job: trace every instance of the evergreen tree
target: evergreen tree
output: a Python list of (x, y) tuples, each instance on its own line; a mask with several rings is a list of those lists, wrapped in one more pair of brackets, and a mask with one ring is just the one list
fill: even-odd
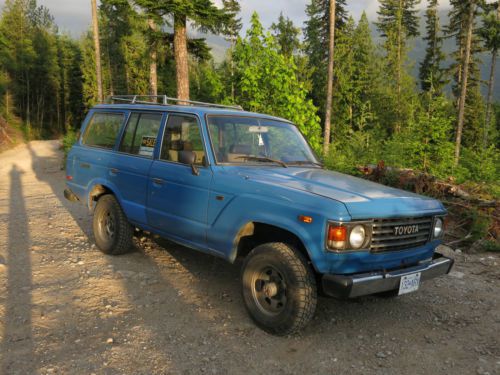
[(483, 41), (485, 49), (487, 49), (491, 54), (491, 62), (489, 79), (488, 84), (487, 104), (484, 128), (483, 133), (483, 148), (488, 147), (489, 134), (489, 130), (491, 122), (491, 118), (493, 101), (493, 91), (494, 87), (497, 57), (500, 46), (500, 2), (498, 2), (490, 5), (483, 16), (482, 26), (479, 31), (479, 34)]
[(237, 17), (241, 9), (238, 0), (222, 0), (223, 6), (227, 15), (228, 15), (228, 19), (226, 23), (223, 31), (227, 39), (230, 43), (230, 47), (228, 52), (229, 66), (230, 92), (231, 101), (234, 102), (235, 91), (234, 74), (234, 67), (233, 56), (235, 44), (242, 26), (241, 19)]
[(447, 83), (442, 65), (446, 57), (442, 50), (443, 46), (443, 38), (440, 34), (440, 21), (438, 12), (439, 0), (430, 0), (426, 13), (426, 35), (424, 39), (427, 43), (426, 53), (423, 61), (420, 66), (419, 78), (420, 78), (421, 89), (428, 92), (432, 90), (435, 94), (439, 95), (443, 92), (443, 88)]
[[(312, 71), (311, 76), (312, 86), (310, 96), (315, 104), (319, 109), (318, 113), (324, 120), (325, 112), (325, 95), (327, 80), (328, 52), (329, 28), (329, 16), (328, 12), (329, 8), (329, 0), (312, 0), (306, 7), (306, 13), (308, 17), (303, 30), (304, 34), (304, 49), (305, 53), (309, 58), (309, 66)], [(335, 24), (336, 34), (337, 39), (347, 21), (346, 0), (336, 0), (336, 20)]]
[(384, 48), (386, 52), (387, 70), (393, 73), (390, 82), (395, 91), (393, 95), (396, 99), (395, 106), (395, 118), (392, 125), (392, 131), (397, 132), (401, 130), (402, 124), (408, 122), (408, 114), (403, 105), (406, 100), (404, 97), (407, 88), (404, 89), (405, 81), (409, 81), (409, 76), (404, 65), (407, 59), (407, 54), (408, 40), (419, 35), (418, 27), (419, 23), (416, 6), (420, 3), (420, 0), (380, 0), (380, 7), (378, 13), (378, 18), (377, 27), (385, 41)]
[(277, 41), (277, 42), (280, 47), (280, 51), (285, 57), (289, 58), (293, 56), (300, 47), (300, 41), (299, 37), (300, 33), (300, 29), (294, 26), (293, 21), (288, 18), (284, 16), (281, 12), (277, 23), (273, 23), (271, 26), (271, 30), (273, 31), (273, 35)]
[[(478, 66), (479, 62), (477, 56), (480, 51), (480, 43), (477, 43), (476, 26), (476, 19), (479, 13), (481, 0), (466, 0), (468, 1), (450, 0), (452, 7), (449, 14), (450, 21), (447, 31), (448, 36), (456, 38), (457, 50), (453, 56), (455, 61), (451, 68), (454, 75), (455, 85), (454, 83), (453, 91), (457, 99), (457, 125), (455, 135), (455, 165), (458, 165), (460, 154), (464, 129), (470, 129), (466, 132), (470, 134), (478, 133), (474, 130), (478, 125), (477, 117), (480, 117), (484, 110), (480, 105), (479, 80), (480, 74)], [(467, 144), (476, 143), (476, 140), (466, 140)], [(473, 95), (469, 94), (474, 91)]]
[(174, 0), (135, 0), (138, 4), (149, 12), (162, 16), (169, 16), (173, 18), (174, 40), (174, 52), (176, 67), (177, 97), (181, 99), (189, 99), (189, 69), (188, 64), (187, 21), (191, 20), (195, 26), (204, 31), (209, 31), (213, 33), (220, 33), (229, 19), (229, 15), (222, 9), (217, 8), (210, 0), (186, 0), (181, 2)]

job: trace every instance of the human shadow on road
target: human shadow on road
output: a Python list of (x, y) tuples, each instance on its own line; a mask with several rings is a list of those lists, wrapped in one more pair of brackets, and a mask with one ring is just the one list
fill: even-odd
[(34, 348), (31, 317), (32, 313), (32, 270), (30, 254), (30, 236), (28, 226), (28, 220), (24, 198), (21, 177), (24, 172), (14, 165), (10, 172), (10, 193), (8, 227), (8, 239), (6, 259), (7, 268), (5, 297), (4, 302), (5, 310), (2, 346), (2, 359), (1, 374), (26, 374), (34, 372)]

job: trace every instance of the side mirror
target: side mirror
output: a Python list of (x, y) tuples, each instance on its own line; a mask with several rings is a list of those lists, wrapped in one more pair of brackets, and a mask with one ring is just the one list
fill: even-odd
[(192, 171), (193, 175), (199, 176), (198, 175), (200, 174), (199, 170), (195, 164), (196, 162), (196, 156), (197, 158), (196, 152), (183, 150), (184, 151), (179, 151), (178, 157), (178, 161), (181, 163), (186, 164), (191, 166)]

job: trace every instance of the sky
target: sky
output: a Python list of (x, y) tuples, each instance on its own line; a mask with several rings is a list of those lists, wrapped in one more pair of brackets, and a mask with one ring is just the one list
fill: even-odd
[[(297, 26), (301, 27), (306, 18), (305, 11), (305, 6), (311, 0), (240, 0), (242, 10), (241, 15), (244, 25), (244, 31), (248, 23), (251, 15), (254, 11), (258, 12), (262, 22), (265, 27), (269, 27), (278, 17), (281, 11), (286, 16), (292, 19)], [(54, 17), (57, 24), (62, 32), (67, 32), (76, 37), (80, 36), (89, 26), (91, 21), (90, 6), (90, 0), (38, 0), (38, 4), (46, 6)], [(379, 5), (377, 0), (347, 0), (348, 8), (350, 12), (357, 21), (361, 15), (364, 9), (367, 13), (369, 18), (373, 21), (376, 17), (376, 12)], [(441, 7), (445, 8), (449, 6), (449, 0), (440, 0)], [(426, 7), (427, 1), (423, 0), (419, 6), (422, 8)], [(0, 5), (2, 8), (6, 0), (0, 0)], [(222, 0), (215, 0), (215, 3), (220, 4)]]

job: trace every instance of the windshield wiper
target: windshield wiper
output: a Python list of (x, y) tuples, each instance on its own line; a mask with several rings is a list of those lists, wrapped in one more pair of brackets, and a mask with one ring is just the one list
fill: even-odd
[(278, 164), (285, 168), (289, 167), (287, 165), (287, 164), (280, 160), (278, 160), (266, 157), (253, 156), (247, 155), (249, 156), (240, 156), (236, 158), (239, 159), (243, 159), (252, 161), (267, 162), (277, 163)]
[(288, 165), (312, 165), (317, 166), (323, 168), (323, 164), (311, 161), (307, 161), (302, 160), (298, 161), (292, 161), (288, 162)]

